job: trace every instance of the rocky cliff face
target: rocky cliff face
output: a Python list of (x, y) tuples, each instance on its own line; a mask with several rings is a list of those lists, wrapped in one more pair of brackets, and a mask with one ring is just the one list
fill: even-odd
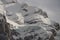
[(0, 40), (8, 40), (10, 35), (10, 28), (8, 27), (10, 27), (8, 23), (6, 21), (6, 17), (4, 15), (0, 14)]
[[(17, 3), (16, 2), (12, 2), (12, 1), (1, 0), (4, 5), (4, 7), (3, 8), (5, 8), (5, 10), (4, 11), (6, 11), (6, 13), (4, 13), (4, 15), (0, 14), (0, 34), (1, 34), (1, 38), (0, 38), (1, 40), (5, 40), (6, 39), (6, 40), (9, 40), (10, 39), (10, 40), (59, 40), (59, 38), (60, 36), (59, 36), (59, 33), (60, 33), (59, 29), (60, 30), (60, 26), (59, 23), (57, 23), (49, 19), (49, 18), (46, 12), (39, 8), (37, 8), (38, 7), (31, 6), (25, 3), (21, 3), (21, 4), (17, 2)], [(5, 37), (5, 34), (7, 37)], [(14, 1), (14, 0), (13, 0)], [(5, 3), (5, 4), (4, 3)], [(12, 3), (12, 4), (11, 4)], [(2, 6), (2, 5), (1, 5)], [(3, 10), (3, 9), (2, 9)], [(2, 12), (3, 13), (3, 12)], [(4, 36), (4, 37), (3, 36)], [(4, 39), (3, 39), (4, 38)]]

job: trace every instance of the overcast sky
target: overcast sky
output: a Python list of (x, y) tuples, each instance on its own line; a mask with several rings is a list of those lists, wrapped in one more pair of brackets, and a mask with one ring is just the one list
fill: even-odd
[(38, 7), (47, 12), (48, 15), (50, 19), (60, 23), (60, 0), (19, 0), (19, 2), (25, 2), (29, 4), (30, 5)]

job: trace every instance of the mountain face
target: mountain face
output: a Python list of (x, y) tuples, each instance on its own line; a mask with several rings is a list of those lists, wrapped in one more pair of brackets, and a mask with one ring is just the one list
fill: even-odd
[(6, 22), (6, 17), (4, 15), (0, 14), (0, 40), (9, 40), (10, 39), (9, 35), (10, 37), (10, 28), (8, 27), (10, 27), (9, 23)]
[[(0, 9), (1, 10), (2, 10), (0, 14), (0, 31), (1, 31), (0, 34), (2, 33), (3, 36), (0, 36), (2, 37), (0, 38), (1, 40), (5, 40), (3, 39), (2, 38), (7, 38), (7, 40), (60, 40), (59, 37), (60, 39), (60, 34), (59, 36), (60, 31), (60, 27), (59, 23), (53, 21), (49, 19), (49, 18), (46, 12), (39, 8), (32, 6), (29, 5), (25, 3), (19, 3), (14, 0), (12, 1), (13, 0), (8, 1), (10, 0), (0, 0), (0, 7), (3, 7), (1, 8)], [(3, 37), (5, 35), (3, 34), (7, 34), (9, 36), (5, 37)], [(2, 15), (2, 16), (1, 17), (1, 15)], [(4, 17), (4, 18), (3, 19), (3, 17)], [(4, 19), (5, 18), (7, 19)], [(1, 30), (1, 29), (2, 29), (3, 30)], [(5, 32), (5, 30), (6, 30), (6, 31)]]

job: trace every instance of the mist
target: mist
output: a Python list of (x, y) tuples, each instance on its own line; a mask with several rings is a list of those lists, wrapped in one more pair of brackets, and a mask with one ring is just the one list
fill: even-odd
[(25, 2), (32, 6), (35, 6), (40, 8), (44, 11), (46, 11), (50, 19), (59, 23), (60, 23), (60, 0), (19, 0), (17, 1), (21, 3)]

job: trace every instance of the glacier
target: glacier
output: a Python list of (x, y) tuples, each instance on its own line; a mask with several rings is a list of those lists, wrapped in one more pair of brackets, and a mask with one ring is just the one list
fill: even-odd
[[(16, 0), (0, 0), (0, 14), (4, 15), (6, 18), (7, 24), (8, 22), (10, 26), (9, 29), (11, 32), (11, 39), (8, 40), (60, 40), (60, 34), (59, 36), (60, 32), (60, 24), (50, 19), (49, 18), (47, 14), (48, 13), (39, 8), (34, 6), (32, 6), (26, 3), (20, 3)], [(0, 18), (1, 20), (1, 16)]]

